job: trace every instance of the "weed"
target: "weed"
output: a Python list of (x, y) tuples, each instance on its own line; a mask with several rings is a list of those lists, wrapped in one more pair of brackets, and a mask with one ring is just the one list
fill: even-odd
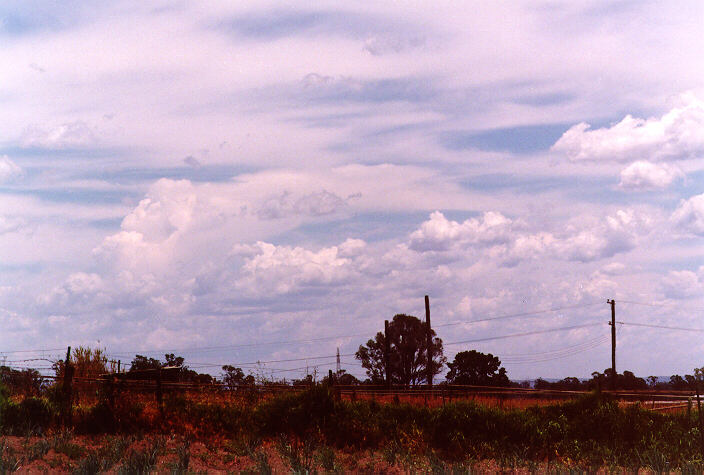
[(288, 438), (282, 435), (278, 437), (277, 445), (277, 449), (284, 459), (288, 461), (292, 471), (295, 473), (309, 473), (313, 467), (314, 459), (314, 445), (311, 438), (307, 438), (304, 440), (294, 437)]
[(187, 473), (190, 461), (190, 443), (188, 440), (184, 440), (183, 442), (176, 447), (175, 452), (176, 450), (177, 460), (172, 465), (171, 469), (172, 473), (181, 474)]
[(87, 456), (80, 460), (76, 467), (72, 471), (73, 474), (80, 475), (91, 475), (99, 473), (103, 469), (103, 465), (101, 460), (98, 455), (94, 452), (90, 452)]
[(330, 471), (337, 471), (336, 458), (334, 450), (328, 446), (323, 446), (318, 453), (318, 460), (320, 464), (325, 470)]
[(0, 473), (3, 474), (8, 472), (12, 472), (17, 471), (20, 467), (20, 462), (15, 455), (14, 452), (4, 439), (0, 441)]
[(162, 437), (155, 437), (143, 450), (131, 450), (127, 457), (119, 469), (119, 473), (130, 474), (137, 473), (141, 474), (151, 472), (155, 467), (158, 456), (163, 452), (165, 445), (165, 439)]
[(51, 446), (56, 453), (64, 454), (71, 459), (77, 459), (83, 457), (87, 451), (82, 447), (72, 442), (73, 434), (71, 430), (67, 429), (64, 429), (52, 437)]
[(260, 449), (253, 454), (253, 458), (255, 462), (255, 469), (257, 473), (264, 475), (272, 475), (273, 471), (269, 461), (269, 458), (265, 451)]
[(444, 462), (439, 458), (436, 452), (432, 451), (427, 456), (430, 471), (434, 474), (444, 474), (448, 472), (448, 468)]
[(28, 447), (26, 454), (26, 458), (30, 461), (43, 458), (47, 454), (51, 447), (51, 444), (45, 439), (41, 439), (36, 442)]
[(114, 437), (109, 437), (100, 449), (98, 450), (98, 454), (101, 460), (101, 470), (108, 470), (122, 458), (131, 444), (132, 439), (127, 437), (118, 436)]
[(261, 438), (250, 435), (244, 434), (240, 436), (229, 441), (225, 449), (238, 456), (252, 456), (256, 448), (261, 445)]

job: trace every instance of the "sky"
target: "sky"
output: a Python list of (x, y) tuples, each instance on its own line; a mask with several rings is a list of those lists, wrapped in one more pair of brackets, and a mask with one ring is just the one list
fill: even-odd
[(105, 348), (111, 357), (127, 363), (136, 353), (156, 357), (175, 351), (193, 368), (217, 374), (221, 365), (230, 364), (273, 377), (300, 378), (306, 373), (326, 374), (339, 347), (343, 369), (364, 376), (352, 353), (398, 312), (424, 317), (424, 294), (430, 297), (432, 322), (450, 360), (459, 351), (473, 349), (499, 356), (512, 379), (586, 377), (611, 365), (608, 298), (616, 301), (618, 372), (627, 369), (641, 376), (683, 374), (704, 365), (702, 333), (662, 327), (704, 329), (704, 35), (702, 2), (597, 1), (433, 2), (201, 2), (159, 1), (67, 2), (12, 0), (0, 4), (0, 352), (15, 365), (38, 365), (23, 359), (58, 358), (67, 345)]

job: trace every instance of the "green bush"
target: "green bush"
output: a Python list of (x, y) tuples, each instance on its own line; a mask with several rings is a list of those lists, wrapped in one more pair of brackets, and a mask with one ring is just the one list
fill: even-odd
[(5, 400), (1, 405), (2, 409), (2, 432), (10, 434), (26, 434), (30, 433), (41, 434), (48, 428), (51, 423), (53, 415), (53, 411), (47, 402), (43, 399), (32, 397), (25, 399), (19, 403)]

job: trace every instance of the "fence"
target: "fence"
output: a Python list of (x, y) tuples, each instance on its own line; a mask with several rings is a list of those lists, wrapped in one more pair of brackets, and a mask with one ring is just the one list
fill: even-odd
[[(152, 407), (163, 417), (165, 398), (170, 401), (178, 397), (197, 400), (209, 404), (245, 404), (260, 401), (284, 393), (293, 393), (306, 390), (316, 383), (302, 385), (262, 384), (231, 386), (218, 382), (205, 384), (178, 380), (178, 368), (166, 368), (162, 370), (150, 370), (143, 372), (106, 374), (99, 377), (49, 377), (49, 379), (59, 379), (58, 394), (63, 398), (60, 419), (62, 424), (70, 426), (74, 407), (95, 405), (99, 400), (112, 408), (127, 401), (143, 403)], [(384, 404), (411, 404), (435, 407), (459, 401), (472, 401), (478, 404), (509, 409), (523, 409), (528, 407), (555, 404), (585, 395), (587, 391), (573, 391), (462, 385), (419, 386), (413, 387), (388, 387), (384, 385), (336, 385), (333, 378), (328, 386), (337, 400), (372, 400)], [(659, 411), (675, 411), (691, 408), (696, 395), (689, 391), (603, 391), (614, 396), (622, 405), (639, 404), (644, 408)]]

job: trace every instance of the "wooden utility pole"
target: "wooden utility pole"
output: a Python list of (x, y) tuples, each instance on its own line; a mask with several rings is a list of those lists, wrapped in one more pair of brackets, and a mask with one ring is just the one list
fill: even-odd
[(615, 300), (611, 299), (606, 301), (611, 307), (611, 323), (610, 321), (611, 329), (612, 351), (612, 372), (611, 389), (614, 390), (616, 389), (616, 382), (617, 378), (616, 367), (616, 338), (615, 315)]
[(385, 376), (387, 389), (390, 389), (391, 385), (390, 350), (390, 339), (389, 324), (388, 320), (385, 320), (384, 339), (384, 352), (385, 372)]
[(425, 294), (425, 313), (426, 319), (427, 341), (427, 375), (426, 377), (428, 386), (431, 390), (433, 385), (432, 350), (432, 338), (431, 331), (430, 315), (429, 296)]

